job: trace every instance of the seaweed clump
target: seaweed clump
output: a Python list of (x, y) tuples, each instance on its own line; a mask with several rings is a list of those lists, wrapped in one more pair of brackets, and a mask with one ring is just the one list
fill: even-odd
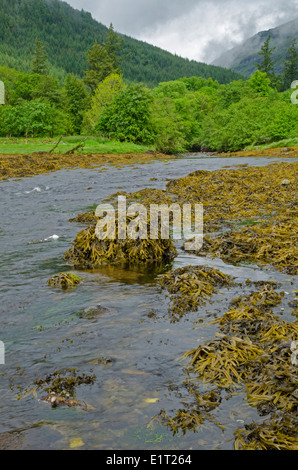
[(280, 271), (290, 274), (298, 275), (298, 267), (297, 233), (298, 229), (297, 220), (291, 220), (281, 217), (277, 222), (267, 222), (262, 225), (217, 235), (216, 237), (206, 236), (204, 242), (203, 251), (212, 255), (220, 258), (227, 262), (235, 263), (242, 262), (255, 262), (260, 265), (272, 265)]
[(162, 288), (166, 288), (170, 294), (170, 301), (169, 312), (173, 321), (182, 317), (185, 312), (193, 311), (197, 310), (198, 306), (204, 303), (205, 300), (213, 295), (217, 291), (218, 287), (229, 286), (233, 284), (231, 277), (214, 268), (206, 266), (186, 266), (169, 272), (161, 276), (159, 283)]
[(50, 403), (52, 407), (56, 407), (60, 405), (73, 406), (81, 405), (81, 402), (76, 399), (76, 388), (82, 384), (89, 385), (93, 385), (96, 378), (95, 374), (89, 375), (83, 373), (78, 375), (77, 368), (66, 368), (68, 369), (57, 370), (50, 374), (44, 379), (37, 379), (35, 383), (37, 387), (42, 389), (42, 391), (47, 393), (47, 395), (43, 396), (42, 400)]
[[(118, 236), (118, 218), (115, 216), (115, 230), (114, 237), (101, 239), (96, 235), (96, 223), (92, 223), (85, 229), (78, 233), (71, 248), (65, 253), (64, 258), (68, 263), (80, 268), (90, 269), (95, 268), (107, 263), (124, 264), (154, 263), (169, 262), (177, 255), (177, 251), (171, 238), (162, 238), (160, 229), (157, 239), (143, 238), (138, 237), (121, 239)], [(128, 215), (126, 218), (127, 225), (134, 222), (134, 218)], [(147, 227), (150, 227), (150, 218), (148, 215), (147, 222)], [(140, 231), (143, 226), (140, 225)]]
[(263, 354), (263, 350), (252, 342), (235, 336), (231, 337), (224, 335), (217, 334), (217, 338), (205, 345), (201, 345), (197, 348), (189, 351), (183, 356), (186, 358), (191, 357), (190, 365), (194, 373), (206, 383), (211, 382), (219, 387), (229, 388), (234, 385), (240, 383), (248, 375), (247, 365), (254, 361)]
[(298, 418), (291, 415), (287, 415), (285, 416), (276, 416), (266, 422), (261, 424), (253, 423), (245, 426), (245, 429), (235, 431), (235, 445), (234, 443), (235, 450), (298, 450)]
[(81, 278), (78, 276), (72, 273), (60, 273), (59, 275), (55, 275), (47, 281), (48, 285), (52, 286), (53, 287), (60, 287), (64, 289), (72, 288), (76, 286), (81, 282)]
[(197, 392), (193, 392), (194, 396), (194, 402), (192, 405), (188, 405), (184, 408), (178, 410), (173, 417), (169, 416), (163, 408), (158, 415), (154, 417), (154, 420), (158, 420), (172, 429), (173, 435), (177, 434), (181, 430), (184, 435), (188, 431), (196, 432), (197, 428), (202, 425), (206, 421), (214, 421), (210, 412), (216, 408), (220, 404), (222, 400), (219, 393), (211, 390), (211, 391), (204, 393), (203, 395)]
[(69, 221), (70, 222), (75, 222), (83, 224), (91, 224), (96, 222), (97, 220), (96, 216), (95, 215), (95, 211), (90, 211), (86, 212), (77, 214), (74, 218), (70, 218)]

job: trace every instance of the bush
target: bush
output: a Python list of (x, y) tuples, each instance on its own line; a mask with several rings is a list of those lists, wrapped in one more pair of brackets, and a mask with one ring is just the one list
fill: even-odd
[(48, 135), (52, 136), (59, 133), (63, 133), (67, 132), (67, 117), (62, 111), (58, 110), (49, 104), (38, 100), (31, 100), (14, 107), (10, 106), (5, 107), (2, 112), (1, 127), (0, 129), (1, 135), (11, 135), (17, 137), (30, 136), (35, 137)]
[(114, 100), (111, 104), (106, 106), (103, 112), (100, 116), (99, 121), (95, 128), (101, 132), (106, 136), (115, 138), (122, 141), (127, 140), (137, 143), (150, 144), (154, 141), (154, 132), (151, 120), (150, 111), (149, 107), (153, 100), (150, 90), (139, 84), (133, 84), (124, 89), (117, 94)]
[(245, 98), (237, 103), (233, 104), (227, 109), (222, 109), (218, 108), (215, 112), (205, 117), (200, 137), (201, 145), (213, 151), (235, 151), (240, 150), (250, 145), (256, 145), (269, 143), (294, 136), (297, 126), (298, 110), (297, 106), (293, 106), (291, 102), (286, 102), (281, 99), (269, 95), (267, 98)]

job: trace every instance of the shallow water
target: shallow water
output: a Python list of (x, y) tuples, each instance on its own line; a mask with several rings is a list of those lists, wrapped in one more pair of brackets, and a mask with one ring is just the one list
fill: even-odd
[[(184, 382), (186, 378), (185, 364), (177, 359), (186, 351), (215, 336), (216, 326), (205, 326), (199, 320), (211, 320), (223, 313), (231, 298), (239, 294), (239, 287), (224, 289), (196, 312), (188, 314), (177, 323), (171, 323), (167, 313), (167, 298), (156, 287), (157, 271), (148, 273), (136, 268), (129, 271), (110, 267), (95, 271), (73, 271), (83, 277), (83, 283), (73, 290), (63, 291), (49, 287), (46, 281), (53, 275), (71, 269), (63, 262), (63, 255), (82, 226), (68, 221), (72, 217), (100, 203), (105, 198), (118, 191), (133, 192), (146, 187), (164, 188), (168, 179), (180, 177), (198, 169), (213, 170), (240, 164), (262, 166), (274, 161), (267, 158), (222, 158), (194, 155), (179, 159), (143, 165), (125, 166), (121, 168), (63, 170), (45, 175), (1, 182), (0, 232), (1, 268), (0, 293), (0, 339), (5, 345), (5, 364), (0, 367), (0, 410), (0, 450), (1, 436), (5, 436), (6, 447), (25, 449), (66, 449), (79, 447), (86, 449), (233, 449), (233, 431), (247, 422), (262, 420), (254, 409), (248, 406), (243, 396), (223, 396), (222, 402), (211, 414), (213, 419), (205, 421), (197, 433), (189, 432), (173, 436), (171, 431), (157, 421), (150, 422), (163, 409), (170, 415), (192, 401)], [(54, 408), (42, 401), (39, 393), (24, 394), (24, 390), (32, 390), (35, 381), (57, 370), (76, 366), (80, 373), (95, 374), (96, 378), (94, 385), (82, 385), (77, 388), (77, 399), (86, 402), (93, 409), (71, 408)], [(241, 283), (249, 278), (253, 280), (278, 280), (289, 294), (294, 288), (293, 277), (267, 269), (262, 270), (254, 266), (230, 266), (219, 260), (206, 259), (180, 251), (171, 268), (192, 264), (208, 264), (236, 277)], [(99, 304), (106, 309), (97, 319), (80, 318), (77, 311)], [(283, 316), (288, 319), (289, 311), (285, 302)], [(59, 235), (57, 240), (48, 237)]]

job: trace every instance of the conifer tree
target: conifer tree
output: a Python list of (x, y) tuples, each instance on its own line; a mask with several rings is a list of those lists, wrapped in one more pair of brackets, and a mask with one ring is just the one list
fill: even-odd
[(122, 41), (118, 35), (114, 31), (113, 26), (111, 23), (107, 37), (107, 41), (99, 45), (97, 41), (94, 42), (92, 49), (87, 51), (87, 55), (88, 69), (85, 73), (84, 81), (86, 85), (88, 85), (92, 92), (94, 93), (99, 83), (103, 81), (105, 78), (113, 73), (121, 74), (120, 64), (121, 60), (119, 56), (122, 48)]
[(107, 36), (107, 41), (105, 45), (105, 48), (107, 52), (113, 63), (113, 68), (114, 68), (113, 72), (117, 74), (121, 74), (121, 70), (120, 67), (122, 59), (120, 58), (120, 54), (122, 50), (123, 45), (123, 41), (122, 40), (117, 33), (115, 33), (112, 23), (111, 22)]
[(43, 45), (37, 38), (35, 41), (35, 48), (32, 59), (32, 73), (34, 73), (42, 75), (48, 75), (49, 71), (49, 69), (47, 63), (47, 54)]
[(275, 86), (277, 81), (277, 78), (275, 74), (274, 67), (278, 59), (273, 59), (272, 54), (273, 56), (273, 53), (276, 48), (275, 47), (271, 48), (270, 49), (270, 44), (271, 36), (270, 33), (268, 37), (261, 48), (260, 52), (258, 52), (258, 54), (262, 59), (260, 63), (255, 64), (260, 72), (266, 73), (271, 82), (272, 85)]
[(291, 85), (291, 84), (294, 80), (298, 80), (298, 55), (296, 43), (296, 39), (293, 39), (287, 53), (288, 54), (284, 61), (283, 66), (284, 66), (282, 74), (283, 82), (283, 90), (289, 89)]

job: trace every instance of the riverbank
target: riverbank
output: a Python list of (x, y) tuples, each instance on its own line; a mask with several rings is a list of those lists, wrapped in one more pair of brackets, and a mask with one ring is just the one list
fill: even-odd
[[(17, 178), (28, 177), (60, 170), (66, 168), (84, 168), (103, 167), (103, 171), (106, 164), (118, 167), (129, 164), (144, 164), (149, 163), (155, 160), (164, 160), (170, 157), (166, 155), (149, 151), (144, 153), (110, 154), (79, 154), (75, 153), (65, 154), (53, 154), (46, 152), (36, 152), (28, 155), (0, 154), (0, 180), (12, 178)], [(179, 158), (172, 155), (171, 158)]]
[[(34, 152), (30, 154), (0, 154), (0, 180), (5, 180), (11, 178), (17, 178), (28, 177), (60, 170), (66, 168), (84, 168), (103, 167), (103, 171), (106, 164), (118, 167), (129, 164), (146, 164), (154, 161), (181, 158), (181, 155), (169, 155), (162, 153), (148, 150), (142, 153), (130, 152), (132, 153), (113, 153), (109, 154), (101, 153), (80, 153), (72, 152), (68, 153)], [(219, 153), (206, 154), (207, 158), (209, 155), (227, 158), (256, 157), (285, 158), (298, 158), (298, 146), (286, 147), (266, 148), (250, 150), (245, 150), (237, 152)]]
[(294, 146), (292, 147), (284, 147), (262, 148), (258, 148), (249, 150), (245, 150), (236, 152), (222, 153), (218, 154), (221, 156), (228, 157), (272, 157), (277, 157), (298, 158), (298, 146)]

